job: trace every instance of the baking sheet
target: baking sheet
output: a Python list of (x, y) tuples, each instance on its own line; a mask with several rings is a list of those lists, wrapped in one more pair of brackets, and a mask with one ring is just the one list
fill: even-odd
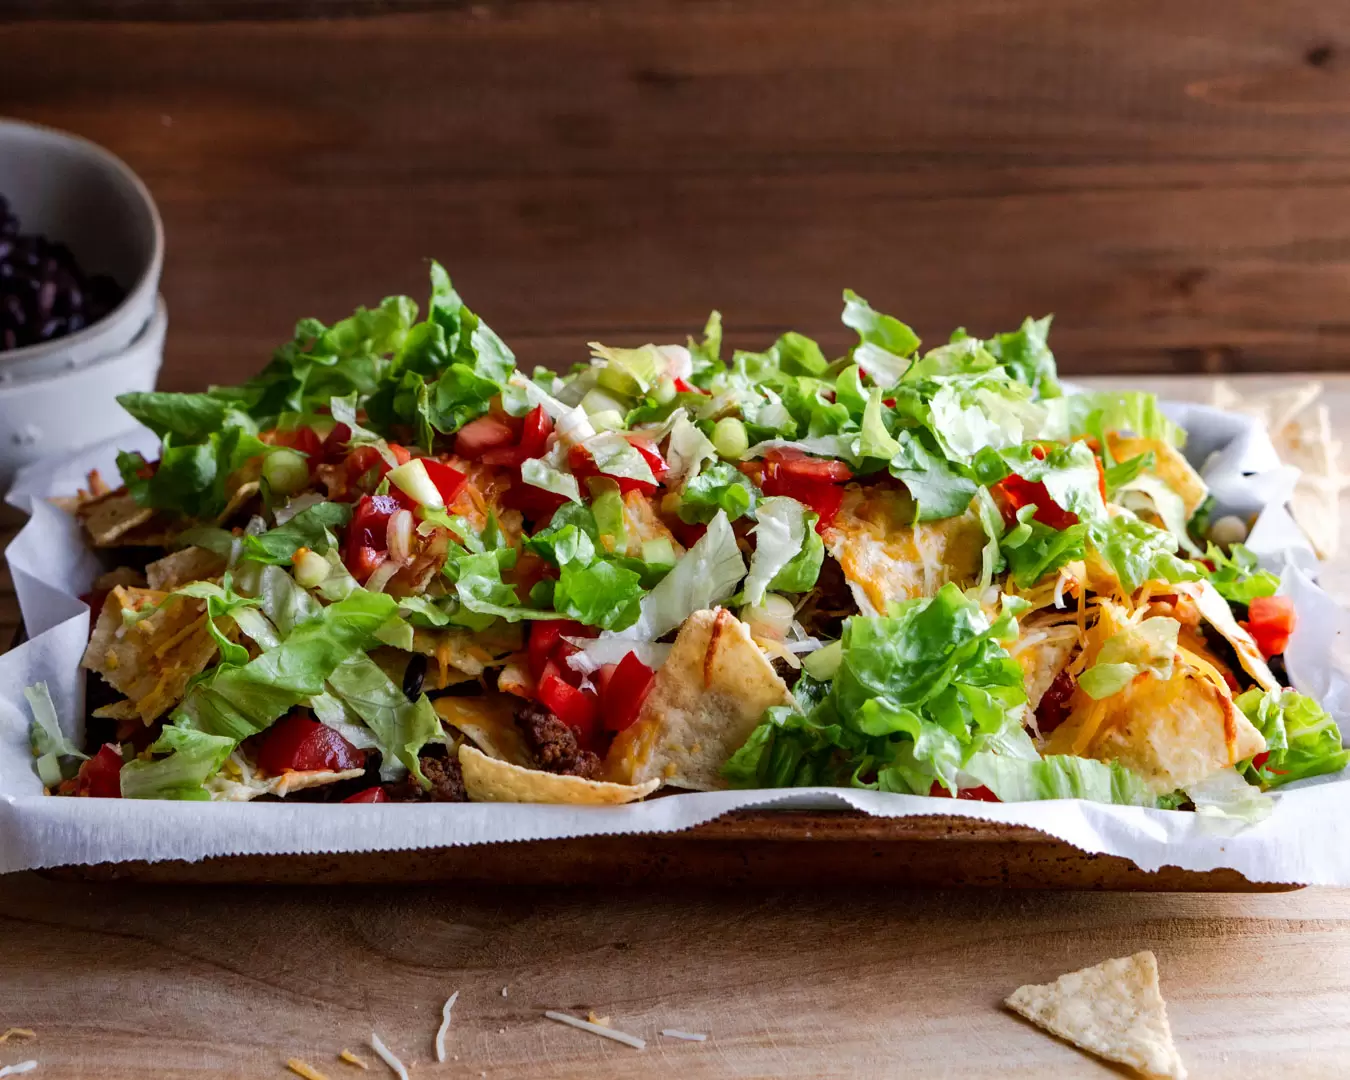
[[(83, 677), (77, 666), (89, 633), (89, 611), (78, 599), (100, 570), (73, 521), (42, 499), (76, 490), (91, 467), (114, 477), (117, 448), (155, 451), (156, 439), (143, 429), (61, 461), (39, 463), (22, 471), (7, 499), (32, 517), (6, 552), (30, 640), (0, 658), (0, 871), (135, 860), (200, 859), (212, 856), (394, 850), (597, 835), (665, 832), (691, 828), (737, 809), (768, 808), (818, 809), (851, 808), (884, 818), (947, 813), (1038, 829), (1088, 852), (1123, 856), (1147, 871), (1170, 865), (1189, 870), (1234, 869), (1252, 881), (1350, 885), (1350, 848), (1331, 824), (1350, 818), (1350, 779), (1321, 778), (1281, 790), (1269, 819), (1253, 827), (1195, 814), (1069, 801), (991, 805), (839, 788), (677, 794), (623, 807), (572, 807), (496, 804), (252, 804), (46, 798), (32, 766), (23, 687), (46, 680), (67, 734), (83, 735)], [(1269, 567), (1284, 571), (1282, 590), (1292, 596), (1301, 616), (1285, 658), (1294, 685), (1316, 697), (1350, 731), (1350, 639), (1346, 614), (1308, 576), (1316, 561), (1283, 506), (1298, 472), (1280, 464), (1264, 430), (1250, 420), (1200, 406), (1177, 404), (1166, 411), (1191, 433), (1186, 453), (1203, 472), (1223, 512), (1262, 513), (1249, 542)]]

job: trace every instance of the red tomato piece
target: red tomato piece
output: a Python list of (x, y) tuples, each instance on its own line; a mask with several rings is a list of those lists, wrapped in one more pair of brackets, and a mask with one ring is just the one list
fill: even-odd
[[(565, 650), (564, 657), (578, 650), (561, 640), (564, 636), (573, 637), (596, 637), (599, 630), (571, 620), (541, 620), (532, 623), (527, 648), (527, 657), (530, 670), (537, 680), (541, 678), (548, 663), (557, 660), (556, 655), (561, 645)], [(570, 668), (560, 668), (569, 672)]]
[(605, 729), (618, 733), (631, 725), (637, 718), (647, 695), (650, 691), (655, 679), (655, 672), (639, 660), (635, 653), (629, 651), (606, 680), (602, 690), (603, 717)]
[(353, 746), (335, 730), (298, 712), (292, 712), (263, 733), (255, 754), (255, 762), (266, 774), (275, 776), (287, 771), (345, 770), (364, 767), (365, 754)]
[(701, 389), (693, 385), (683, 378), (676, 378), (673, 380), (676, 391), (680, 393), (699, 393), (708, 396), (710, 392)]
[(306, 454), (310, 462), (311, 469), (318, 464), (322, 456), (324, 444), (313, 429), (307, 426), (287, 431), (278, 430), (273, 433), (273, 445), (286, 447)]
[(444, 463), (428, 456), (420, 459), (429, 476), (446, 506), (453, 502), (468, 479), (465, 474)]
[(628, 442), (641, 454), (651, 470), (659, 485), (669, 471), (668, 465), (651, 440), (641, 435), (630, 434), (625, 436)]
[(322, 449), (323, 455), (326, 460), (334, 461), (346, 455), (347, 445), (352, 437), (352, 433), (350, 427), (344, 423), (337, 423), (324, 440)]
[(389, 797), (382, 787), (374, 786), (342, 800), (343, 803), (384, 803), (389, 801)]
[(1296, 616), (1292, 600), (1286, 596), (1255, 597), (1248, 605), (1248, 620), (1241, 624), (1248, 630), (1264, 657), (1268, 659), (1285, 651), (1296, 622)]
[(776, 479), (837, 483), (847, 482), (853, 478), (852, 470), (845, 462), (811, 457), (796, 449), (776, 448), (769, 451), (764, 460), (764, 474), (766, 478), (771, 476)]
[(1058, 506), (1049, 495), (1044, 483), (1029, 481), (1016, 474), (1011, 474), (994, 485), (991, 490), (1000, 507), (1006, 524), (1011, 528), (1017, 524), (1017, 511), (1023, 507), (1034, 504), (1037, 508), (1033, 519), (1057, 530), (1062, 530), (1078, 523), (1077, 515), (1067, 511)]
[(400, 500), (390, 495), (364, 495), (357, 503), (347, 529), (344, 553), (344, 563), (358, 581), (363, 583), (386, 558), (386, 544), (387, 528), (390, 517), (403, 506)]
[(1069, 715), (1069, 702), (1076, 688), (1076, 677), (1066, 668), (1058, 673), (1041, 698), (1035, 713), (1038, 732), (1043, 736), (1055, 730)]
[(586, 692), (572, 685), (561, 676), (556, 665), (550, 661), (545, 667), (538, 686), (538, 700), (576, 733), (579, 743), (586, 749), (593, 745), (598, 734), (598, 698), (594, 692)]
[[(579, 480), (602, 475), (596, 466), (591, 454), (584, 446), (578, 444), (571, 447), (568, 454), (568, 462), (570, 470)], [(626, 494), (631, 491), (638, 491), (646, 495), (652, 495), (657, 491), (657, 484), (624, 477), (611, 477), (617, 484), (621, 494)], [(656, 456), (662, 467), (662, 475), (667, 471), (663, 460)], [(644, 459), (650, 461), (644, 453)]]
[(480, 458), (485, 452), (513, 444), (516, 439), (514, 430), (504, 418), (489, 413), (462, 426), (456, 435), (455, 450), (459, 456), (470, 459)]
[(501, 503), (505, 508), (518, 510), (531, 522), (549, 520), (561, 505), (568, 501), (566, 497), (522, 482), (513, 484), (501, 495)]
[(519, 446), (524, 458), (533, 458), (542, 456), (547, 448), (547, 441), (554, 429), (554, 422), (542, 406), (536, 406), (525, 418)]
[(88, 797), (111, 798), (121, 797), (120, 784), (120, 771), (124, 762), (120, 748), (116, 743), (106, 743), (90, 758), (82, 763), (74, 783), (74, 794)]
[[(977, 787), (959, 789), (955, 797), (960, 800), (994, 802), (1001, 801), (990, 789), (982, 785)], [(928, 794), (932, 797), (952, 797), (950, 792), (938, 781), (934, 782)]]

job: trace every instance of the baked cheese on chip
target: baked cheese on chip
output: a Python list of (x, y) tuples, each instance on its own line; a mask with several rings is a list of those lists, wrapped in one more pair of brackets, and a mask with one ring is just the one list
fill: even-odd
[(821, 532), (828, 552), (838, 561), (863, 615), (884, 615), (894, 602), (933, 595), (949, 581), (966, 586), (977, 579), (981, 573), (983, 548), (988, 538), (973, 508), (958, 516), (914, 524), (914, 502), (906, 492), (897, 488), (865, 489), (850, 483), (834, 521)]
[(1075, 694), (1071, 716), (1050, 735), (1044, 754), (1075, 754), (1119, 763), (1135, 770), (1159, 795), (1185, 788), (1266, 748), (1264, 738), (1234, 704), (1228, 690), (1186, 660), (1185, 654), (1175, 662), (1171, 679), (1161, 680), (1150, 674), (1139, 675), (1120, 692), (1095, 702), (1080, 691)]

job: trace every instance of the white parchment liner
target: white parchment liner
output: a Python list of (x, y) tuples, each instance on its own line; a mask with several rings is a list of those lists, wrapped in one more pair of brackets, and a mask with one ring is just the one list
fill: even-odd
[[(0, 658), (0, 872), (63, 865), (137, 860), (196, 859), (219, 855), (348, 852), (683, 830), (742, 807), (855, 808), (880, 817), (944, 813), (1028, 826), (1092, 852), (1125, 856), (1147, 871), (1169, 864), (1191, 870), (1233, 868), (1251, 880), (1350, 886), (1350, 841), (1341, 824), (1350, 819), (1350, 778), (1321, 778), (1281, 790), (1273, 814), (1260, 825), (1244, 827), (1200, 815), (1071, 801), (989, 804), (840, 789), (804, 789), (679, 794), (624, 807), (590, 808), (498, 804), (251, 804), (57, 798), (43, 796), (28, 743), (29, 716), (21, 690), (37, 680), (47, 681), (66, 732), (78, 737), (83, 723), (83, 677), (77, 665), (89, 635), (89, 609), (77, 599), (100, 569), (71, 518), (42, 501), (47, 496), (74, 492), (92, 467), (114, 477), (117, 447), (154, 452), (157, 440), (143, 429), (68, 459), (32, 465), (21, 473), (7, 498), (33, 516), (6, 553), (30, 640)], [(1263, 512), (1249, 543), (1273, 569), (1285, 569), (1282, 591), (1293, 596), (1300, 619), (1285, 658), (1293, 683), (1322, 702), (1347, 732), (1350, 723), (1350, 618), (1297, 567), (1316, 568), (1310, 550), (1283, 508), (1298, 472), (1280, 464), (1264, 430), (1247, 419), (1192, 405), (1170, 405), (1166, 411), (1189, 431), (1187, 454), (1200, 469), (1225, 511)]]

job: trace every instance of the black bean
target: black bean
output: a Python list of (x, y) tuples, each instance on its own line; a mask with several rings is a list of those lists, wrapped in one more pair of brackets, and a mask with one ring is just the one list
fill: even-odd
[(416, 701), (421, 695), (427, 669), (427, 657), (422, 654), (413, 654), (408, 662), (403, 679), (403, 692), (409, 701)]
[(68, 246), (39, 235), (20, 233), (20, 224), (4, 196), (0, 194), (0, 352), (74, 333), (116, 308), (126, 295), (118, 284), (104, 274), (86, 279)]

